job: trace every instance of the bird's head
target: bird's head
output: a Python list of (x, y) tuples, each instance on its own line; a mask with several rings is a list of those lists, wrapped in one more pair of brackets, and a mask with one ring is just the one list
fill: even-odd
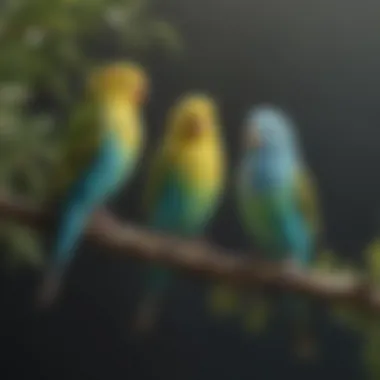
[(219, 129), (219, 118), (217, 106), (215, 102), (211, 98), (206, 95), (200, 94), (191, 94), (183, 97), (174, 105), (169, 114), (168, 123), (168, 134), (170, 138), (184, 143), (191, 142), (196, 142), (201, 140), (215, 137)]
[(148, 97), (149, 89), (149, 80), (147, 75), (143, 68), (137, 64), (132, 62), (116, 62), (93, 70), (90, 75), (88, 81), (88, 90), (91, 97), (101, 101), (114, 100), (129, 103), (135, 106), (139, 106), (145, 103)]
[(253, 108), (249, 113), (244, 125), (243, 138), (243, 146), (246, 151), (254, 150), (267, 149), (279, 151), (286, 150), (292, 150), (296, 144), (296, 139), (293, 127), (292, 122), (289, 118), (283, 111), (276, 107), (267, 105), (260, 105)]

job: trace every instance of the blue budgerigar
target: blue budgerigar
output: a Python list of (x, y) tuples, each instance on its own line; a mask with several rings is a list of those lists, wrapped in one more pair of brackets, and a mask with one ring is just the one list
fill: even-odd
[(57, 295), (61, 280), (68, 266), (72, 260), (75, 248), (93, 212), (97, 209), (130, 178), (139, 159), (143, 141), (143, 135), (140, 112), (147, 89), (147, 78), (145, 72), (136, 64), (128, 62), (110, 64), (93, 71), (89, 78), (86, 97), (78, 108), (68, 132), (69, 137), (64, 149), (63, 159), (57, 170), (56, 179), (53, 186), (54, 197), (59, 199), (57, 224), (51, 249), (51, 257), (41, 285), (38, 290), (37, 301), (40, 306), (50, 305)]
[[(294, 128), (292, 120), (280, 109), (267, 105), (258, 105), (250, 112), (245, 124), (244, 133), (244, 153), (237, 179), (237, 198), (241, 220), (244, 228), (248, 232), (267, 259), (282, 262), (292, 268), (309, 266), (314, 256), (317, 236), (320, 229), (320, 216), (316, 201), (315, 191), (310, 173), (305, 164)], [(284, 296), (286, 314), (293, 325), (298, 353), (307, 355), (313, 348), (310, 331), (310, 306), (305, 299), (291, 295)]]

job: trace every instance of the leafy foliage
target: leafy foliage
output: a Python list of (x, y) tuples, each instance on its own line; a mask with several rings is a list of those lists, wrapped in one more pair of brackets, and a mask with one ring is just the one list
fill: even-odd
[[(237, 317), (243, 329), (248, 333), (258, 335), (265, 333), (270, 327), (271, 319), (275, 310), (274, 302), (259, 291), (252, 290), (248, 292), (236, 289), (231, 286), (223, 284), (218, 284), (211, 287), (208, 294), (208, 308), (214, 317), (228, 319), (231, 317), (235, 318)], [(317, 256), (318, 258), (314, 264), (314, 269), (322, 270), (326, 272), (330, 272), (338, 269), (345, 270), (344, 266), (340, 263), (333, 251), (329, 250), (323, 250)], [(350, 317), (351, 313), (340, 313), (346, 309), (337, 307), (335, 314), (341, 319), (348, 314)]]
[(224, 317), (234, 315), (241, 301), (240, 296), (237, 289), (232, 288), (231, 286), (220, 283), (216, 285), (212, 286), (208, 294), (208, 302), (209, 308), (211, 312), (214, 316)]
[[(210, 312), (216, 317), (227, 320), (232, 317), (240, 322), (244, 330), (250, 334), (259, 335), (268, 331), (274, 310), (269, 303), (269, 299), (252, 290), (251, 294), (238, 289), (234, 289), (228, 285), (218, 284), (211, 288), (209, 292), (208, 304)], [(362, 337), (363, 345), (362, 353), (363, 357), (363, 363), (371, 379), (380, 379), (380, 363), (378, 359), (378, 352), (380, 348), (380, 323), (377, 317), (356, 309), (346, 303), (339, 303), (330, 306), (330, 314), (332, 318), (340, 323), (348, 329)], [(365, 273), (360, 273), (356, 264), (342, 259), (331, 250), (327, 249), (319, 252), (313, 266), (317, 270), (331, 273), (336, 272), (357, 275), (367, 275), (375, 285), (380, 283), (380, 239), (376, 237), (363, 254), (366, 264)]]
[(270, 315), (270, 306), (265, 296), (257, 292), (251, 291), (245, 292), (241, 290), (233, 288), (232, 286), (219, 283), (219, 284), (212, 286), (208, 294), (208, 307), (211, 313), (214, 317), (222, 319), (237, 318), (246, 332), (256, 335), (263, 333), (267, 327), (268, 319)]
[[(370, 313), (366, 313), (343, 304), (333, 306), (331, 312), (332, 316), (350, 330), (356, 333), (362, 338), (363, 344), (362, 352), (363, 362), (368, 373), (370, 379), (377, 380), (380, 376), (380, 363), (378, 359), (378, 355), (380, 347), (380, 323), (377, 316)], [(379, 286), (380, 284), (380, 238), (375, 238), (363, 253), (366, 265), (365, 272), (361, 275), (366, 275), (373, 284)], [(346, 270), (353, 274), (360, 274), (353, 264), (342, 262), (335, 267), (341, 270)]]
[[(155, 17), (148, 1), (140, 0), (3, 0), (0, 4), (0, 48), (2, 52), (0, 59), (0, 184), (2, 189), (12, 194), (16, 193), (28, 196), (34, 202), (43, 202), (45, 195), (47, 173), (51, 170), (57, 157), (57, 145), (59, 141), (58, 127), (63, 123), (62, 114), (67, 114), (71, 103), (75, 101), (72, 83), (101, 58), (98, 53), (103, 41), (120, 53), (134, 54), (156, 48), (163, 48), (168, 52), (180, 52), (181, 40), (173, 28), (164, 21)], [(27, 229), (12, 223), (0, 220), (0, 243), (6, 255), (6, 261), (15, 264), (29, 264), (38, 265), (43, 263), (42, 250), (35, 235)]]
[[(368, 372), (370, 379), (377, 380), (380, 376), (380, 365), (378, 357), (380, 346), (380, 323), (378, 317), (374, 315), (366, 315), (362, 327), (361, 332), (363, 335), (364, 343), (363, 352), (362, 352), (364, 363)], [(368, 276), (374, 285), (380, 286), (380, 240), (378, 237), (373, 240), (364, 253), (364, 257), (366, 258), (366, 267)]]

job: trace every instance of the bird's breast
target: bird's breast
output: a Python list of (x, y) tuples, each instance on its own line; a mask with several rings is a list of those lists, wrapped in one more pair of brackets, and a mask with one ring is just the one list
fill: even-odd
[(264, 190), (264, 191), (276, 188), (286, 188), (294, 181), (295, 169), (295, 162), (288, 157), (284, 156), (269, 155), (259, 154), (254, 161), (254, 166), (252, 169), (253, 176), (252, 177), (254, 186), (256, 190)]
[(128, 109), (118, 109), (114, 111), (114, 122), (112, 127), (112, 131), (117, 141), (120, 152), (124, 155), (128, 157), (138, 155), (141, 149), (143, 142), (143, 128), (140, 117), (137, 112), (131, 109), (127, 108)]
[(202, 147), (191, 149), (181, 154), (178, 161), (178, 172), (182, 174), (183, 179), (189, 187), (197, 191), (214, 191), (219, 190), (224, 180), (224, 159), (222, 150), (218, 147), (214, 146), (215, 147)]
[(112, 160), (112, 165), (109, 166), (112, 167), (115, 176), (122, 178), (129, 177), (134, 168), (137, 157), (136, 150), (132, 149), (121, 140), (115, 133), (109, 135), (109, 143), (112, 147), (113, 152), (110, 155), (110, 160)]

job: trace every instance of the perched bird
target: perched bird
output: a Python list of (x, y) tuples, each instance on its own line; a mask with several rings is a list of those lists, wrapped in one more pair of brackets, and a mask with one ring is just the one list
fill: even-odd
[[(266, 259), (282, 262), (287, 268), (296, 270), (310, 266), (314, 256), (318, 236), (321, 230), (321, 217), (312, 178), (310, 173), (305, 164), (294, 128), (292, 120), (281, 110), (268, 105), (259, 105), (252, 110), (247, 119), (244, 131), (244, 155), (238, 172), (237, 187), (237, 200), (239, 212), (243, 226), (253, 239), (262, 252), (267, 255)], [(314, 345), (311, 338), (309, 323), (310, 309), (306, 300), (295, 296), (285, 295), (285, 306), (287, 315), (293, 324), (297, 354), (307, 357), (313, 355)]]
[[(226, 160), (217, 106), (208, 96), (201, 94), (190, 94), (180, 99), (169, 112), (167, 127), (162, 141), (154, 157), (148, 179), (145, 196), (145, 204), (147, 223), (149, 227), (155, 230), (168, 233), (187, 238), (195, 238), (200, 237), (216, 210), (223, 192)], [(135, 327), (141, 332), (146, 332), (153, 328), (162, 307), (162, 303), (167, 289), (172, 282), (173, 273), (169, 270), (156, 265), (150, 265), (146, 272), (144, 293), (136, 312)]]
[(109, 64), (94, 70), (89, 77), (85, 98), (74, 115), (69, 127), (67, 139), (64, 144), (62, 158), (52, 182), (52, 198), (58, 199), (58, 214), (50, 248), (50, 259), (41, 284), (37, 293), (37, 302), (40, 307), (50, 305), (58, 294), (61, 281), (68, 266), (72, 260), (76, 246), (92, 214), (131, 177), (141, 154), (144, 138), (141, 109), (147, 95), (148, 87), (148, 79), (143, 69), (131, 62)]

